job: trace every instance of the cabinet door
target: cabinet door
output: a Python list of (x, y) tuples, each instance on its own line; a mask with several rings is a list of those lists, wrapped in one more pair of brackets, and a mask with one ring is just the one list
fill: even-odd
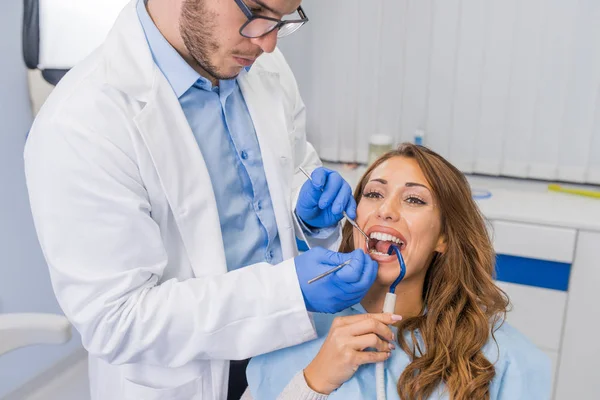
[(492, 234), (495, 249), (498, 255), (497, 264), (498, 286), (506, 292), (511, 301), (512, 309), (507, 315), (507, 321), (531, 340), (534, 344), (548, 355), (552, 363), (552, 384), (554, 385), (558, 369), (558, 363), (563, 338), (562, 335), (565, 318), (570, 278), (577, 236), (577, 231), (573, 229), (552, 227), (503, 221), (492, 221)]
[(507, 321), (527, 337), (543, 351), (559, 352), (562, 336), (562, 330), (567, 301), (567, 292), (497, 281), (497, 285), (506, 292), (511, 301), (512, 309), (507, 315)]
[(600, 367), (598, 362), (600, 358), (600, 263), (598, 259), (598, 249), (600, 245), (600, 233), (585, 232), (579, 231), (576, 250), (569, 287), (569, 299), (568, 303), (558, 371), (555, 400), (588, 399), (600, 399)]

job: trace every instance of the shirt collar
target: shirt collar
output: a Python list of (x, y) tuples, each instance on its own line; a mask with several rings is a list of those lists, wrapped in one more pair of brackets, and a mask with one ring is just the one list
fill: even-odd
[(162, 35), (152, 20), (146, 8), (146, 0), (138, 0), (137, 7), (138, 16), (150, 48), (154, 61), (169, 82), (175, 93), (178, 98), (182, 96), (185, 92), (199, 80), (208, 84), (209, 89), (211, 85), (209, 80), (203, 77), (188, 64)]
[[(202, 76), (191, 67), (171, 45), (164, 37), (153, 22), (146, 8), (146, 4), (147, 0), (138, 0), (137, 7), (137, 13), (151, 51), (154, 61), (169, 82), (177, 97), (180, 98), (190, 87), (194, 86), (209, 91), (213, 90), (212, 83), (206, 78)], [(221, 96), (227, 96), (232, 93), (235, 87), (235, 79), (220, 81), (220, 88)], [(247, 73), (251, 67), (246, 67), (241, 73)]]

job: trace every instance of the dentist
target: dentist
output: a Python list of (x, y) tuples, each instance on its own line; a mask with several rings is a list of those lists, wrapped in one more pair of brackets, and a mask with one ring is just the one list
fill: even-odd
[[(305, 109), (291, 71), (276, 46), (277, 38), (293, 32), (308, 21), (299, 0), (134, 0), (124, 8), (104, 44), (63, 78), (36, 118), (25, 147), (25, 166), (33, 217), (58, 301), (88, 350), (92, 399), (227, 399), (229, 381), (242, 379), (245, 365), (230, 374), (230, 360), (242, 360), (316, 338), (310, 312), (337, 312), (359, 302), (377, 277), (377, 264), (360, 250), (347, 254), (328, 251), (339, 241), (342, 210), (355, 218), (356, 208), (349, 185), (336, 173), (322, 168), (314, 148), (306, 141)], [(349, 266), (309, 286), (307, 280), (351, 258)], [(298, 256), (296, 237), (308, 243), (310, 250)], [(312, 172), (312, 183), (299, 170), (300, 166)]]

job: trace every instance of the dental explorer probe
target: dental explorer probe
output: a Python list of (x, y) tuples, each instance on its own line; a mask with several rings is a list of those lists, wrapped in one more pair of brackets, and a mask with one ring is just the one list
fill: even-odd
[(313, 278), (308, 281), (308, 284), (312, 284), (312, 283), (321, 279), (337, 271), (343, 267), (349, 264), (352, 260), (350, 259), (339, 265), (317, 276)]

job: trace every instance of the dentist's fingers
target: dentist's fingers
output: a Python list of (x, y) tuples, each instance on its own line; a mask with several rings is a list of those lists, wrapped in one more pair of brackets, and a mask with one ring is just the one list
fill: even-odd
[(346, 284), (351, 284), (356, 283), (360, 281), (364, 273), (365, 263), (367, 260), (365, 259), (366, 255), (362, 249), (357, 249), (350, 253), (351, 262), (347, 265), (334, 273), (334, 278), (338, 279), (342, 282)]
[(366, 259), (365, 264), (364, 272), (360, 280), (357, 285), (362, 286), (368, 287), (370, 288), (376, 280), (378, 271), (378, 263), (369, 256), (365, 254)]
[(325, 168), (321, 167), (319, 167), (314, 170), (311, 174), (312, 184), (313, 182), (314, 187), (320, 191), (323, 191), (325, 187), (327, 180), (328, 176), (331, 171)]
[(323, 210), (331, 206), (343, 185), (344, 181), (342, 177), (336, 172), (330, 172), (327, 176), (327, 180), (323, 192), (319, 201), (319, 208)]
[(357, 208), (357, 204), (355, 200), (351, 189), (351, 194), (348, 202), (345, 207), (346, 214), (347, 214), (349, 218), (355, 220), (357, 216), (356, 212)]
[(342, 186), (336, 196), (332, 204), (331, 210), (334, 215), (338, 215), (342, 214), (342, 211), (346, 211), (349, 217), (353, 219), (356, 218), (348, 214), (348, 207), (354, 200), (352, 195), (352, 191), (349, 185), (343, 180)]

